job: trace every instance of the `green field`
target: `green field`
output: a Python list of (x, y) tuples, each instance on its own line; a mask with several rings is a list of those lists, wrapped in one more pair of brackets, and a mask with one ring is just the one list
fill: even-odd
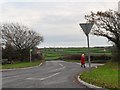
[[(45, 60), (55, 60), (60, 58), (64, 56), (65, 55), (71, 55), (80, 54), (81, 55), (83, 53), (87, 55), (88, 49), (86, 48), (44, 48), (43, 47), (42, 52), (44, 56)], [(91, 55), (111, 55), (111, 51), (110, 48), (106, 48), (104, 52), (104, 48), (90, 48)]]
[(118, 63), (108, 62), (110, 63), (107, 63), (103, 66), (101, 66), (96, 69), (94, 68), (91, 72), (87, 71), (83, 72), (80, 76), (81, 79), (85, 81), (94, 85), (100, 86), (106, 88), (108, 88), (112, 90), (118, 90), (115, 88), (120, 88), (119, 84), (118, 81), (119, 83), (118, 78), (119, 73), (120, 75), (118, 67)]

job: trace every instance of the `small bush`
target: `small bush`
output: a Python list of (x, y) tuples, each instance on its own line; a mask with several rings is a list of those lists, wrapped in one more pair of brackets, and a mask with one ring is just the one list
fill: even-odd
[(2, 59), (2, 65), (8, 64), (12, 64), (10, 63), (12, 62), (7, 59)]
[(33, 54), (32, 56), (32, 60), (42, 60), (43, 58), (42, 54)]
[(91, 60), (110, 60), (111, 58), (111, 56), (103, 55), (96, 55), (98, 56), (91, 55), (90, 58), (91, 56)]

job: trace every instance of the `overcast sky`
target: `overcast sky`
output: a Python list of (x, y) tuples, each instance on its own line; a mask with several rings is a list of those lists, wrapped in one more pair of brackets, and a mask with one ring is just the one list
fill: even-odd
[[(3, 3), (0, 4), (0, 23), (11, 22), (17, 22), (21, 24), (25, 25), (31, 28), (35, 31), (41, 34), (44, 38), (44, 42), (39, 45), (39, 47), (56, 47), (63, 46), (68, 47), (66, 46), (79, 47), (79, 46), (83, 47), (87, 46), (86, 39), (86, 37), (83, 32), (79, 25), (79, 23), (81, 23), (86, 22), (84, 18), (85, 15), (90, 14), (91, 11), (95, 12), (99, 10), (100, 11), (105, 11), (110, 9), (117, 10), (118, 8), (118, 1), (120, 0), (100, 0), (94, 1), (96, 0), (91, 1), (87, 0), (59, 0), (61, 1), (55, 0), (31, 0), (26, 0), (26, 2), (22, 1), (24, 0), (19, 1), (11, 0), (4, 0)], [(105, 46), (112, 45), (105, 38), (101, 37), (94, 36), (90, 35), (90, 46)]]

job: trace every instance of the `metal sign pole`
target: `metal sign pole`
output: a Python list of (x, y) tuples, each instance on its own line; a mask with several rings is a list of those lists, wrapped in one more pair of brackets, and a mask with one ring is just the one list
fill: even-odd
[(30, 49), (30, 63), (31, 61), (31, 55), (32, 49)]
[(30, 63), (31, 61), (31, 50), (30, 52)]
[(88, 50), (88, 56), (89, 66), (89, 70), (91, 67), (90, 55), (89, 42), (89, 35), (85, 35), (87, 36), (87, 38)]

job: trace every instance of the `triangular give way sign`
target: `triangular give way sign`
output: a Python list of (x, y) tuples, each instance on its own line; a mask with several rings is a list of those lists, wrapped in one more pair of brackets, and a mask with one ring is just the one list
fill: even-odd
[(80, 25), (86, 35), (88, 35), (90, 32), (93, 25), (93, 23), (81, 23), (78, 25)]

